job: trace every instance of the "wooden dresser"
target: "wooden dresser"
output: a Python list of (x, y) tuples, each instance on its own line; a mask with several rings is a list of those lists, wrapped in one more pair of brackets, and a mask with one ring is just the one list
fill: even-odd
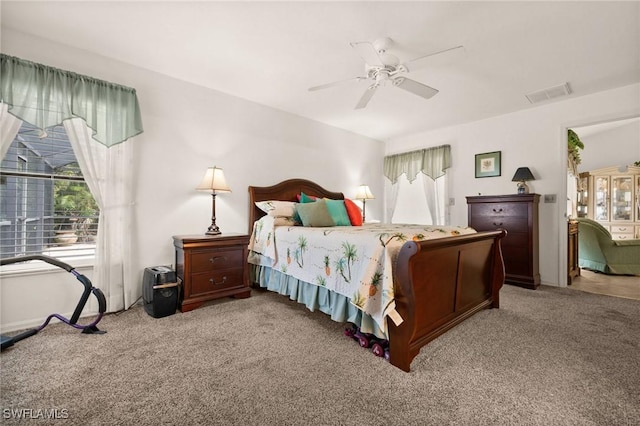
[(505, 229), (508, 233), (501, 243), (506, 275), (505, 282), (511, 284), (535, 290), (540, 284), (539, 264), (539, 239), (538, 216), (539, 194), (515, 194), (511, 195), (483, 196), (467, 196), (468, 210), (468, 225), (479, 231)]
[(185, 312), (197, 308), (207, 301), (230, 296), (241, 298), (249, 297), (251, 292), (248, 281), (248, 265), (247, 261), (249, 236), (238, 234), (222, 234), (217, 236), (197, 235), (173, 236), (176, 259), (176, 270), (178, 278), (182, 281), (182, 294), (180, 300), (180, 311)]

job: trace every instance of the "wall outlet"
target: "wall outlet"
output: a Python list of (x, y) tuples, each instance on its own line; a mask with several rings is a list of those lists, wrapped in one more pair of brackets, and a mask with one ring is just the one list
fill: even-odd
[(556, 203), (556, 194), (545, 194), (544, 197), (544, 203)]
[(455, 204), (455, 198), (449, 198), (449, 206), (454, 206)]

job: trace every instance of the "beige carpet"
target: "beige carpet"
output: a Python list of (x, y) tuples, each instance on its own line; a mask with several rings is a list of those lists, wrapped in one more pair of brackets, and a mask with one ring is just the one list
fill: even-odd
[[(82, 335), (63, 324), (55, 324), (1, 354), (1, 403), (3, 424), (110, 425), (384, 425), (506, 425), (640, 425), (640, 302), (544, 286), (534, 291), (506, 285), (502, 290), (502, 309), (481, 312), (426, 346), (412, 364), (412, 373), (404, 373), (342, 335), (343, 326), (328, 319), (324, 314), (311, 312), (280, 295), (254, 290), (251, 299), (223, 299), (188, 313), (157, 319), (149, 317), (141, 307), (106, 317), (100, 324), (106, 335)], [(57, 415), (58, 420), (15, 420), (19, 416)]]

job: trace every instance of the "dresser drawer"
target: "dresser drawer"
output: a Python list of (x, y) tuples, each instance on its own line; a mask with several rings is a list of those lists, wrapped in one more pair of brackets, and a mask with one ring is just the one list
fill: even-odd
[(528, 214), (528, 207), (526, 204), (510, 203), (486, 203), (484, 204), (477, 204), (471, 205), (471, 212), (472, 216), (509, 216), (526, 217)]
[(195, 273), (191, 275), (191, 283), (190, 296), (195, 297), (204, 294), (218, 292), (222, 290), (238, 287), (242, 287), (246, 284), (243, 281), (243, 268), (236, 268), (234, 269), (218, 270), (200, 273)]
[(510, 232), (508, 231), (507, 235), (503, 240), (501, 244), (503, 251), (514, 248), (518, 247), (522, 247), (526, 248), (529, 246), (530, 238), (529, 234), (526, 232)]
[(224, 249), (211, 249), (195, 251), (191, 252), (191, 272), (194, 273), (209, 271), (228, 268), (235, 268), (242, 264), (245, 260), (243, 258), (244, 250), (239, 248), (238, 249), (226, 248)]
[(506, 229), (509, 234), (510, 231), (515, 232), (528, 232), (528, 220), (512, 216), (495, 216), (476, 216), (472, 218), (470, 226), (479, 231), (495, 230), (496, 229)]

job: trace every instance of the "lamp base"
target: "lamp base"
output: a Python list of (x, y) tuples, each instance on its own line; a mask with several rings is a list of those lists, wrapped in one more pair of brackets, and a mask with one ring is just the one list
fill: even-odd
[(214, 190), (212, 193), (212, 209), (211, 224), (205, 234), (208, 235), (217, 235), (221, 234), (221, 232), (219, 228), (216, 224), (216, 203), (215, 205), (216, 198), (216, 194)]
[(206, 235), (220, 235), (221, 233), (220, 229), (214, 224), (212, 224), (207, 230)]
[(527, 184), (523, 181), (521, 181), (517, 183), (518, 188), (517, 193), (520, 194), (528, 194), (529, 192), (529, 188)]

